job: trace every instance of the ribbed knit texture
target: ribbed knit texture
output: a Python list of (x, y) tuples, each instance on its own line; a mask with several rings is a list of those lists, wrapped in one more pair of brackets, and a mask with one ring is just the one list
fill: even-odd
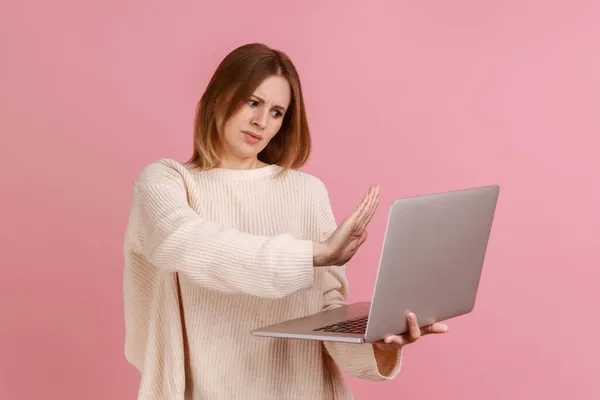
[(369, 344), (346, 344), (305, 340), (252, 337), (250, 333), (253, 329), (292, 318), (300, 317), (343, 304), (348, 289), (344, 267), (312, 267), (312, 242), (325, 240), (337, 228), (326, 188), (318, 178), (303, 172), (292, 170), (280, 175), (281, 168), (275, 165), (251, 170), (214, 169), (201, 172), (171, 159), (159, 159), (144, 167), (135, 180), (130, 214), (125, 239), (124, 297), (126, 330), (125, 353), (127, 360), (139, 370), (141, 378), (138, 399), (146, 400), (255, 399), (260, 400), (353, 399), (345, 384), (338, 366), (356, 377), (371, 380), (392, 379), (400, 370), (401, 350), (384, 351)]

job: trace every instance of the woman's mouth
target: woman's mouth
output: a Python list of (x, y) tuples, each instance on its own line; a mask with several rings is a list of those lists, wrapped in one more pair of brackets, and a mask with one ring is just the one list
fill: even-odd
[(250, 144), (255, 144), (261, 141), (263, 138), (262, 136), (253, 132), (249, 131), (242, 131), (245, 141)]

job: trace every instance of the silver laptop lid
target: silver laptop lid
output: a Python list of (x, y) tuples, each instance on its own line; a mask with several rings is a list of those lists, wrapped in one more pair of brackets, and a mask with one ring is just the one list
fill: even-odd
[(406, 331), (406, 313), (410, 311), (416, 314), (421, 326), (468, 313), (473, 310), (499, 192), (499, 185), (482, 187), (395, 200), (391, 206), (365, 336), (368, 343), (389, 334), (398, 334)]

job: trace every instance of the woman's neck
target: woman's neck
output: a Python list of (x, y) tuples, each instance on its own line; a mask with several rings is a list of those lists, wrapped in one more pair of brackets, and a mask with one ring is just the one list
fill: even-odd
[(232, 160), (224, 159), (218, 166), (218, 168), (237, 170), (247, 170), (256, 169), (269, 165), (257, 159), (239, 160)]

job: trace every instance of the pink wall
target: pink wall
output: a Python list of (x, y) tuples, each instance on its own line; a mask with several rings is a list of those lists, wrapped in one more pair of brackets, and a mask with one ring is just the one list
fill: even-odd
[(0, 322), (0, 400), (36, 399), (85, 400), (135, 399), (137, 376), (124, 360), (121, 282), (123, 230), (128, 212), (130, 183), (141, 165), (159, 156), (185, 159), (190, 151), (193, 108), (218, 60), (235, 46), (250, 41), (262, 41), (284, 49), (294, 58), (302, 74), (316, 149), (307, 169), (327, 182), (338, 218), (346, 215), (370, 183), (382, 184), (382, 206), (372, 225), (370, 239), (349, 270), (353, 300), (369, 298), (388, 207), (395, 197), (493, 183), (502, 184), (502, 193), (475, 313), (450, 322), (452, 332), (444, 337), (426, 338), (406, 350), (404, 369), (397, 380), (379, 384), (351, 380), (357, 399), (455, 399), (468, 400), (600, 398), (598, 323), (600, 271), (600, 191), (598, 187), (600, 140), (600, 3), (589, 1), (461, 1), (277, 2), (216, 2), (72, 1), (3, 0), (0, 9), (1, 208)]

